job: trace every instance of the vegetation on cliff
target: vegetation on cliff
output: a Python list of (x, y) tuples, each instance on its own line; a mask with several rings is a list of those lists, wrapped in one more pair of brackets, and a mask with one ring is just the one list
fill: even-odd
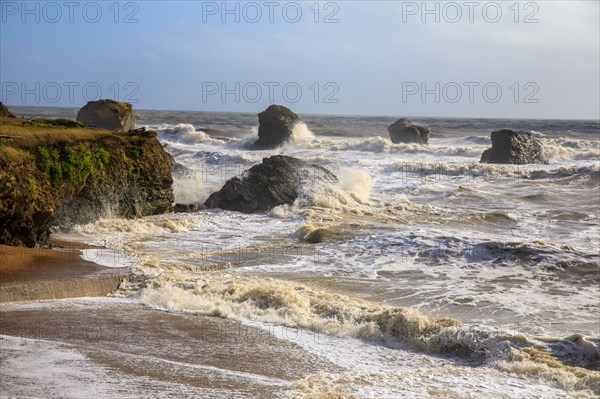
[(47, 244), (51, 226), (67, 228), (78, 223), (86, 223), (106, 215), (130, 218), (170, 211), (173, 200), (171, 171), (172, 161), (159, 142), (154, 132), (140, 131), (129, 133), (116, 133), (105, 130), (85, 128), (73, 121), (63, 120), (27, 120), (7, 118), (0, 118), (0, 243), (31, 246)]

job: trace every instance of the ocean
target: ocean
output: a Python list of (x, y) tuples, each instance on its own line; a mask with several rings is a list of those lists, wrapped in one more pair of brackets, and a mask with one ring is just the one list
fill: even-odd
[[(226, 182), (270, 155), (283, 154), (323, 166), (338, 176), (338, 184), (307, 179), (295, 204), (279, 206), (267, 213), (245, 214), (214, 209), (125, 220), (112, 217), (110, 207), (102, 220), (55, 233), (53, 238), (107, 248), (85, 250), (81, 256), (109, 266), (130, 265), (134, 274), (114, 297), (162, 312), (223, 318), (258, 328), (334, 365), (282, 385), (283, 397), (438, 398), (478, 397), (511, 398), (593, 397), (600, 394), (600, 246), (600, 121), (433, 118), (412, 118), (432, 129), (428, 145), (392, 144), (386, 129), (396, 117), (302, 115), (291, 142), (275, 150), (251, 151), (246, 148), (257, 138), (258, 119), (254, 114), (218, 113), (136, 110), (136, 125), (154, 129), (166, 149), (187, 172), (175, 177), (174, 188), (176, 203), (202, 203)], [(490, 132), (504, 128), (530, 131), (545, 144), (549, 165), (495, 165), (478, 163), (482, 152), (491, 146)], [(76, 109), (12, 108), (16, 114), (75, 118)]]

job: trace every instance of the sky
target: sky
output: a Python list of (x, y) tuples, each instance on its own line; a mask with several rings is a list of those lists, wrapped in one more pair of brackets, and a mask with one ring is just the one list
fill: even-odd
[(26, 1), (0, 0), (0, 101), (8, 105), (81, 107), (89, 100), (105, 98), (131, 102), (138, 109), (244, 112), (258, 113), (274, 102), (303, 114), (382, 115), (396, 116), (600, 119), (600, 6), (598, 1), (428, 1), (227, 1)]

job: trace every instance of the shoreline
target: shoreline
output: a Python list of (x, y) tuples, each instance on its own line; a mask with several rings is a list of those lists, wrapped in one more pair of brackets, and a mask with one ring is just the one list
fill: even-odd
[(121, 283), (130, 273), (130, 267), (115, 268), (105, 267), (80, 257), (80, 248), (73, 246), (55, 249), (14, 247), (4, 245), (0, 245), (0, 302), (28, 301), (82, 297), (102, 297), (116, 291)]
[[(296, 344), (276, 337), (258, 328), (227, 319), (192, 314), (165, 312), (123, 298), (79, 298), (39, 302), (3, 304), (0, 311), (0, 361), (3, 365), (3, 393), (10, 396), (45, 397), (49, 396), (74, 397), (90, 396), (106, 398), (124, 396), (135, 398), (152, 397), (161, 391), (171, 397), (180, 396), (213, 398), (232, 397), (279, 398), (294, 381), (324, 370), (339, 372), (341, 368), (305, 350)], [(22, 384), (23, 373), (29, 374), (29, 384)]]

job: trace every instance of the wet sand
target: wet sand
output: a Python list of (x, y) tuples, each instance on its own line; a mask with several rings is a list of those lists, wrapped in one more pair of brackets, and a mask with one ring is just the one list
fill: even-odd
[(8, 396), (61, 397), (140, 397), (267, 398), (278, 396), (293, 381), (323, 370), (334, 371), (340, 369), (317, 356), (307, 353), (294, 343), (276, 338), (267, 332), (226, 319), (187, 314), (170, 313), (148, 308), (133, 301), (116, 298), (74, 299), (38, 302), (5, 303), (0, 306), (0, 358), (3, 394)]
[(128, 268), (107, 268), (85, 260), (79, 256), (81, 248), (71, 245), (67, 248), (49, 249), (39, 248), (33, 249), (0, 245), (0, 302), (49, 299), (90, 296), (104, 296), (116, 290), (121, 282), (129, 273)]

